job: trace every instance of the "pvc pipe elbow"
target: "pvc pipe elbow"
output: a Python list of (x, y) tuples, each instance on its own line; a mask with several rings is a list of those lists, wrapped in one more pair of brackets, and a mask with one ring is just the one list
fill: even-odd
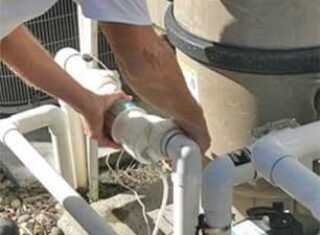
[(206, 217), (207, 222), (210, 227), (218, 228), (222, 228), (231, 224), (232, 220), (231, 208), (232, 206), (232, 191), (233, 187), (235, 166), (232, 163), (228, 156), (223, 156), (225, 157), (220, 157), (212, 161), (205, 170), (203, 175), (202, 188), (202, 202)]
[[(85, 68), (87, 67), (87, 63), (83, 60), (81, 55), (80, 52), (72, 48), (63, 48), (57, 52), (54, 59), (55, 59), (56, 63), (60, 65), (61, 67), (67, 71), (70, 71), (70, 69), (74, 69), (77, 71), (79, 71), (79, 69)], [(78, 69), (75, 67), (69, 65), (75, 65), (79, 66)], [(74, 63), (69, 63), (72, 61)]]
[(203, 174), (202, 187), (202, 192), (205, 204), (212, 201), (212, 193), (216, 194), (219, 191), (225, 191), (229, 189), (232, 189), (233, 185), (234, 171), (234, 166), (231, 165), (229, 160), (227, 156), (225, 157), (219, 157), (211, 162), (207, 167), (204, 172)]
[(4, 119), (0, 121), (0, 141), (5, 144), (6, 144), (6, 136), (9, 132), (13, 130), (17, 130), (17, 126), (13, 123), (8, 120), (10, 119)]
[(67, 123), (67, 118), (66, 114), (59, 108), (54, 106), (49, 109), (48, 112), (48, 114), (50, 118), (50, 120), (48, 124), (50, 130), (53, 135), (67, 135), (68, 130), (66, 129), (68, 128)]
[(235, 168), (231, 161), (226, 154), (225, 156), (219, 157), (213, 160), (207, 167), (204, 172), (203, 177), (203, 187), (208, 189), (212, 188), (215, 190), (219, 190), (231, 187), (233, 187), (234, 170)]
[(197, 225), (197, 218), (199, 214), (199, 207), (202, 170), (201, 163), (202, 154), (198, 145), (183, 134), (178, 134), (171, 137), (166, 146), (165, 151), (173, 160), (173, 172), (172, 177), (174, 189), (174, 225), (174, 234), (181, 235), (191, 235), (195, 233), (195, 228)]
[(177, 167), (176, 172), (183, 172), (188, 173), (185, 175), (202, 175), (202, 169), (201, 164), (202, 166), (201, 158), (202, 160), (202, 154), (198, 144), (189, 138), (182, 134), (177, 134), (171, 138), (167, 144), (165, 152), (176, 162)]

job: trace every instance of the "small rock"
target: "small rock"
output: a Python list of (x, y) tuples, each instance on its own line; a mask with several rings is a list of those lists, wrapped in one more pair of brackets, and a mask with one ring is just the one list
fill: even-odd
[(30, 215), (26, 214), (25, 214), (21, 216), (20, 216), (17, 221), (19, 224), (20, 224), (29, 220), (30, 219)]
[(33, 229), (33, 233), (36, 234), (43, 234), (43, 230), (44, 230), (43, 226), (40, 224), (36, 223)]
[(16, 198), (11, 201), (10, 205), (13, 209), (17, 209), (21, 207), (22, 203), (20, 199)]
[(55, 210), (60, 212), (61, 210), (62, 212), (62, 208), (60, 204), (58, 203), (57, 203), (54, 208), (55, 208)]
[(2, 205), (1, 207), (1, 202), (0, 205), (0, 213), (5, 212), (5, 209)]
[(41, 208), (42, 208), (43, 204), (39, 201), (38, 200), (35, 204), (36, 207)]
[(51, 231), (50, 235), (63, 235), (62, 230), (57, 227), (53, 227)]
[(40, 224), (45, 224), (49, 219), (46, 215), (42, 214), (40, 214), (36, 216), (35, 220)]

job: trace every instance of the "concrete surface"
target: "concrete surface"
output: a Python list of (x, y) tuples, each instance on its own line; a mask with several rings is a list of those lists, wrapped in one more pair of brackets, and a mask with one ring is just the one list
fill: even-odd
[[(120, 235), (148, 235), (147, 231), (147, 227), (144, 221), (141, 208), (136, 199), (131, 193), (122, 193), (108, 199), (102, 200), (92, 204), (92, 206), (97, 213), (101, 215), (110, 226)], [(139, 195), (146, 207), (147, 215), (151, 225), (151, 229), (153, 229), (159, 210), (162, 197), (162, 187), (161, 182), (158, 182), (138, 190)], [(73, 220), (71, 216), (65, 213), (59, 221), (58, 225), (66, 235), (92, 235), (83, 230), (79, 224)], [(173, 227), (171, 222), (173, 217), (172, 202), (172, 187), (170, 187), (170, 192), (169, 201), (167, 205), (164, 218), (161, 221), (159, 235), (171, 235), (173, 232)]]

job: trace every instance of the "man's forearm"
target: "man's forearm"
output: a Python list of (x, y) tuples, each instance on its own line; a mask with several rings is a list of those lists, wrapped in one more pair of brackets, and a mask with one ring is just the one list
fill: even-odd
[[(102, 30), (107, 34), (116, 55), (117, 61), (128, 82), (135, 91), (146, 101), (163, 112), (175, 118), (180, 124), (185, 125), (199, 124), (199, 122), (204, 122), (202, 109), (192, 97), (183, 78), (181, 71), (178, 66), (173, 53), (167, 44), (154, 33), (151, 26), (143, 26), (139, 27), (124, 25), (113, 25), (109, 23), (102, 23)], [(141, 30), (140, 35), (137, 31)]]
[(24, 26), (20, 26), (8, 36), (0, 41), (0, 59), (2, 60), (21, 77), (29, 82), (54, 96), (58, 97), (69, 103), (72, 106), (78, 111), (83, 112), (88, 112), (91, 106), (90, 102), (91, 92), (90, 92), (83, 88), (76, 82), (62, 69), (54, 62), (52, 58), (40, 45), (28, 31)]

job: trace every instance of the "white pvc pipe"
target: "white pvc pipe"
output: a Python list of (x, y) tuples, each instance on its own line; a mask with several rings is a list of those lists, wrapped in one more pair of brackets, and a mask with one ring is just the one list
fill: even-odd
[(67, 122), (67, 131), (69, 132), (72, 149), (71, 148), (72, 154), (73, 164), (72, 168), (74, 172), (75, 176), (75, 188), (88, 188), (88, 175), (86, 157), (86, 153), (85, 138), (80, 117), (75, 110), (68, 105), (62, 101), (59, 101), (61, 108), (64, 112), (66, 116)]
[(34, 175), (53, 196), (73, 217), (89, 234), (100, 235), (115, 235), (116, 233), (106, 223), (86, 202), (81, 196), (77, 194), (69, 184), (54, 170), (22, 135), (18, 131), (15, 126), (7, 120), (0, 122), (0, 126), (1, 134), (0, 132), (1, 141), (11, 149), (11, 150), (21, 161)]
[(281, 188), (307, 208), (312, 212), (316, 219), (320, 220), (320, 177), (299, 162), (297, 156), (301, 159), (314, 156), (316, 153), (319, 157), (320, 150), (320, 146), (319, 142), (320, 138), (320, 122), (316, 122), (308, 125), (293, 129), (284, 130), (277, 133), (268, 135), (257, 142), (254, 146), (252, 151), (254, 168), (269, 182)]
[[(68, 130), (70, 134), (74, 159), (73, 158), (74, 165), (76, 186), (77, 188), (81, 187), (88, 188), (88, 172), (87, 168), (86, 147), (85, 138), (81, 121), (79, 114), (71, 107), (63, 101), (59, 100), (62, 109), (66, 114), (68, 122)], [(80, 55), (80, 53), (73, 49), (69, 48), (62, 51), (64, 52), (59, 51), (55, 57), (55, 61), (65, 70), (68, 72), (67, 68), (70, 68), (73, 72), (72, 77), (77, 77), (82, 76), (83, 72), (82, 68), (86, 68), (87, 65)], [(77, 62), (70, 64), (69, 62), (71, 59)], [(71, 67), (69, 66), (75, 64), (75, 66)]]
[(55, 61), (67, 72), (79, 83), (84, 87), (98, 94), (105, 94), (116, 91), (121, 89), (121, 83), (117, 75), (114, 71), (97, 69), (92, 68), (88, 68), (88, 65), (86, 61), (84, 61), (80, 53), (74, 49), (70, 48), (64, 48), (57, 53), (55, 57)]
[(272, 176), (274, 184), (278, 186), (303, 205), (308, 209), (309, 209), (315, 218), (320, 221), (320, 181), (319, 176), (303, 165), (297, 160), (290, 157), (288, 157), (281, 160), (273, 169)]
[(210, 227), (221, 231), (221, 235), (231, 235), (232, 212), (231, 210), (233, 203), (233, 187), (242, 183), (249, 182), (255, 178), (256, 174), (251, 162), (252, 161), (237, 165), (237, 162), (231, 158), (230, 154), (226, 154), (226, 155), (219, 157), (211, 162), (207, 167), (203, 175), (202, 198), (202, 202), (205, 214), (206, 222)]
[[(93, 191), (97, 191), (97, 182), (93, 182), (97, 179), (97, 171), (96, 167), (98, 159), (97, 152), (98, 145), (92, 140), (86, 142), (79, 114), (68, 105), (61, 101), (60, 102), (68, 117), (69, 128), (72, 140), (74, 154), (75, 158), (74, 160), (76, 172), (76, 177), (77, 185), (81, 187), (92, 187)], [(81, 53), (71, 48), (64, 48), (57, 53), (55, 57), (55, 61), (79, 83), (84, 87), (98, 94), (106, 94), (121, 89), (121, 84), (115, 73), (107, 70), (93, 69), (88, 67), (88, 63), (82, 59)], [(97, 194), (93, 192), (94, 198)], [(89, 170), (88, 167), (92, 167)]]
[[(79, 32), (80, 50), (81, 54), (88, 54), (93, 56), (98, 57), (98, 27), (97, 22), (90, 19), (84, 16), (82, 10), (80, 6), (78, 6), (78, 18)], [(91, 201), (97, 201), (99, 197), (98, 165), (98, 143), (88, 137), (86, 139), (86, 146), (87, 154), (86, 152), (88, 174), (87, 172), (89, 191), (89, 196)], [(86, 64), (88, 68), (92, 68), (96, 66), (96, 61), (94, 61)]]
[(86, 138), (87, 144), (86, 143), (87, 149), (87, 164), (89, 183), (89, 197), (92, 203), (98, 201), (99, 197), (99, 174), (98, 153), (98, 142), (88, 137)]
[[(181, 135), (177, 135), (170, 140), (167, 146), (166, 152), (174, 159), (175, 171), (173, 174), (174, 190), (174, 235), (194, 235), (198, 223), (197, 218), (199, 214), (200, 193), (202, 174), (201, 160), (202, 156), (198, 145), (185, 136)], [(116, 141), (123, 144), (127, 150), (131, 152), (143, 162), (146, 160), (156, 161), (163, 156), (158, 156), (162, 135), (171, 129), (170, 122), (163, 126), (160, 118), (146, 115), (143, 110), (137, 110), (131, 110), (123, 112), (114, 122), (112, 129), (112, 135)], [(56, 61), (72, 75), (81, 84), (85, 87), (97, 93), (108, 93), (120, 89), (120, 82), (116, 79), (112, 79), (114, 75), (109, 71), (96, 70), (86, 68), (86, 65), (77, 51), (69, 48), (60, 51), (56, 56)], [(154, 136), (148, 132), (155, 133)], [(125, 131), (123, 134), (121, 130)]]
[(72, 186), (74, 186), (74, 173), (72, 169), (72, 154), (71, 149), (70, 138), (69, 134), (67, 130), (67, 126), (65, 114), (57, 107), (52, 105), (45, 105), (40, 107), (17, 114), (12, 116), (7, 120), (14, 124), (21, 133), (27, 133), (31, 131), (45, 127), (48, 127), (51, 135), (51, 139), (53, 147), (54, 160), (55, 164), (55, 168), (59, 173), (60, 171), (62, 175), (67, 181)]
[(98, 55), (98, 28), (97, 21), (95, 21), (89, 18), (85, 17), (80, 6), (79, 5), (77, 9), (78, 13), (78, 23), (79, 35), (80, 49), (81, 53), (87, 53), (96, 56)]
[(200, 194), (202, 175), (202, 169), (201, 162), (202, 154), (197, 144), (184, 135), (179, 134), (173, 137), (169, 142), (167, 146), (166, 151), (173, 160), (174, 161), (173, 165), (174, 167), (172, 177), (174, 188), (174, 197), (173, 201), (174, 205), (174, 216), (173, 220), (174, 228), (174, 235), (194, 235), (199, 221), (197, 220), (199, 213)]

